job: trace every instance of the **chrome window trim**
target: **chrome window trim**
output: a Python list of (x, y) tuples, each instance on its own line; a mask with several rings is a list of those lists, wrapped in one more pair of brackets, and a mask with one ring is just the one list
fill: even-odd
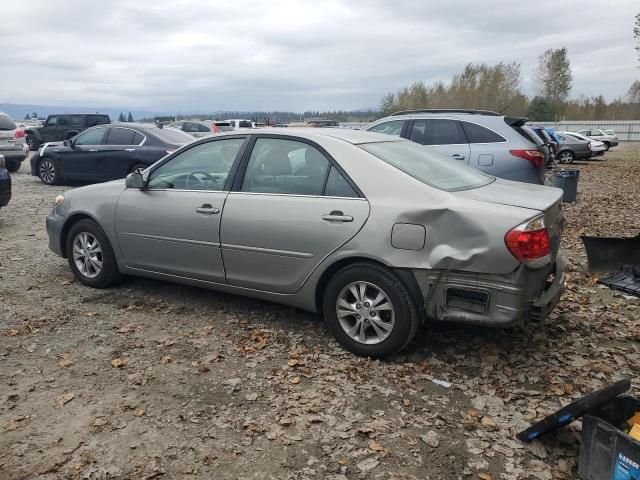
[(263, 192), (257, 192), (235, 191), (231, 191), (230, 195), (236, 194), (241, 195), (262, 195), (275, 196), (298, 197), (309, 198), (332, 199), (359, 200), (360, 201), (369, 201), (365, 198), (361, 197), (344, 197), (334, 196), (316, 195), (294, 194), (283, 193)]

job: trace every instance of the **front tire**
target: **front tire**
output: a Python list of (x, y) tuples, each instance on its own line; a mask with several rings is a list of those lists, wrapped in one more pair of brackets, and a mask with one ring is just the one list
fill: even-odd
[(574, 156), (573, 152), (567, 150), (560, 153), (558, 159), (561, 164), (569, 164), (573, 163), (575, 157)]
[(55, 161), (47, 157), (44, 157), (39, 160), (38, 165), (38, 175), (42, 182), (48, 185), (58, 185), (61, 181), (61, 175), (59, 167)]
[(66, 240), (66, 251), (70, 267), (76, 277), (81, 283), (94, 288), (106, 288), (120, 281), (121, 275), (118, 269), (114, 252), (106, 235), (94, 220), (85, 219), (79, 221), (72, 226)]
[(405, 284), (391, 271), (381, 266), (364, 263), (358, 263), (346, 267), (336, 273), (330, 281), (324, 294), (323, 303), (323, 311), (326, 324), (333, 336), (343, 347), (357, 355), (378, 358), (386, 357), (402, 350), (414, 337), (420, 322), (418, 309)]
[(611, 146), (609, 142), (603, 142), (604, 144), (605, 151), (608, 151), (609, 150)]

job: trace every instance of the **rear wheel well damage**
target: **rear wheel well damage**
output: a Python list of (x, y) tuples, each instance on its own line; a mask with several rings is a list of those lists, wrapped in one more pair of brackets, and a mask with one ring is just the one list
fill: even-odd
[(323, 297), (329, 283), (336, 273), (348, 266), (356, 264), (361, 264), (374, 265), (383, 268), (396, 275), (408, 289), (413, 300), (421, 316), (421, 320), (424, 320), (424, 301), (418, 283), (410, 269), (397, 269), (390, 268), (381, 262), (365, 257), (349, 257), (338, 261), (329, 266), (322, 274), (317, 284), (315, 294), (315, 306), (317, 312), (322, 313)]
[(78, 213), (71, 216), (65, 223), (62, 229), (60, 237), (60, 246), (63, 258), (67, 258), (66, 245), (67, 241), (67, 237), (72, 226), (81, 220), (87, 219), (93, 221), (95, 221), (90, 215), (82, 213)]

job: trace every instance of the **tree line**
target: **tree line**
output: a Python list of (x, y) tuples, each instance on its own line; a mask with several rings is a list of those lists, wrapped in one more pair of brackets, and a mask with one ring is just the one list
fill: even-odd
[[(640, 81), (635, 81), (625, 95), (608, 103), (602, 95), (589, 97), (581, 96), (576, 99), (570, 98), (573, 79), (567, 48), (549, 49), (539, 56), (537, 65), (533, 73), (536, 95), (531, 99), (521, 92), (521, 65), (516, 62), (501, 62), (494, 65), (470, 63), (447, 83), (441, 81), (430, 84), (419, 81), (383, 97), (380, 106), (383, 114), (387, 115), (396, 111), (426, 108), (462, 108), (490, 110), (516, 116), (525, 116), (534, 121), (552, 121), (566, 119), (595, 120), (623, 120), (640, 119)], [(636, 18), (636, 28), (634, 32), (640, 52), (640, 13)]]

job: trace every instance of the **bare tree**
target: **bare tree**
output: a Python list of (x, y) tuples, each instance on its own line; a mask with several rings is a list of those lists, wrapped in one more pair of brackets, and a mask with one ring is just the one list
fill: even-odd
[(639, 53), (639, 57), (638, 59), (640, 62), (640, 13), (638, 13), (635, 17), (635, 23), (633, 32), (634, 34), (634, 39), (636, 40), (637, 44), (635, 48)]
[(535, 80), (539, 96), (554, 104), (559, 105), (566, 101), (571, 91), (573, 79), (569, 60), (568, 60), (566, 46), (558, 49), (547, 49), (538, 59), (539, 63), (535, 71)]

